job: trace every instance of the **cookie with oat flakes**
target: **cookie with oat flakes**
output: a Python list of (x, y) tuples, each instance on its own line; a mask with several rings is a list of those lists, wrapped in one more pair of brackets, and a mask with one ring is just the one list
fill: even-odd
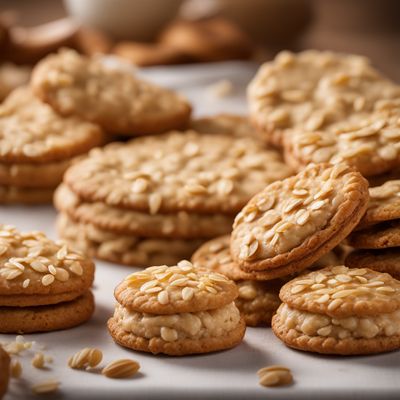
[(131, 234), (119, 234), (108, 230), (104, 230), (92, 224), (88, 223), (76, 222), (64, 213), (60, 213), (57, 219), (57, 229), (60, 237), (72, 246), (93, 257), (111, 262), (127, 265), (141, 267), (145, 267), (150, 265), (167, 263), (172, 264), (177, 262), (184, 257), (189, 258), (192, 254), (204, 241), (200, 239), (186, 239), (158, 238), (135, 236)]
[[(36, 231), (28, 232), (19, 232), (13, 227), (3, 224), (0, 228), (0, 315), (0, 332), (26, 331), (26, 318), (16, 318), (17, 312), (21, 316), (31, 314), (35, 324), (33, 330), (49, 330), (45, 318), (34, 317), (41, 312), (50, 313), (54, 315), (61, 313), (62, 306), (68, 304), (69, 308), (74, 308), (71, 302), (75, 302), (79, 310), (83, 304), (87, 310), (90, 304), (93, 312), (93, 298), (87, 294), (93, 282), (94, 276), (94, 264), (80, 253), (70, 249), (63, 242), (55, 242), (49, 239), (41, 232)], [(10, 324), (16, 329), (9, 331)], [(62, 320), (61, 314), (58, 319)]]
[(292, 172), (283, 162), (279, 153), (275, 150), (266, 148), (260, 143), (248, 138), (237, 139), (224, 135), (199, 134), (193, 131), (179, 132), (174, 131), (166, 134), (136, 139), (126, 143), (111, 144), (102, 149), (93, 150), (88, 157), (69, 168), (64, 177), (64, 181), (74, 193), (84, 200), (90, 202), (100, 201), (110, 206), (143, 211), (151, 214), (187, 211), (203, 214), (221, 213), (232, 215), (239, 211), (252, 196), (273, 181), (290, 176)]
[(237, 296), (237, 289), (234, 283), (222, 275), (195, 268), (189, 261), (182, 261), (174, 266), (157, 266), (148, 268), (143, 271), (131, 274), (115, 289), (115, 296), (118, 302), (113, 316), (108, 322), (109, 331), (114, 340), (121, 345), (135, 350), (172, 355), (182, 355), (222, 350), (236, 346), (241, 342), (245, 332), (245, 325), (236, 306), (233, 302)]
[(365, 212), (368, 202), (368, 183), (357, 170), (344, 164), (331, 165), (327, 164), (313, 164), (295, 176), (271, 184), (251, 199), (236, 217), (231, 238), (231, 255), (243, 270), (248, 272), (259, 271), (275, 272), (275, 277), (284, 276), (307, 268), (341, 242), (356, 226)]
[(191, 107), (186, 99), (174, 92), (137, 78), (132, 71), (121, 68), (107, 66), (98, 59), (85, 57), (72, 50), (64, 49), (41, 60), (34, 69), (32, 74), (31, 85), (34, 92), (41, 100), (47, 103), (60, 114), (66, 116), (75, 115), (100, 125), (107, 132), (134, 136), (164, 132), (173, 129), (178, 129), (186, 126), (190, 117)]
[(0, 346), (0, 398), (1, 400), (7, 391), (9, 380), (10, 362), (10, 358), (7, 352)]
[[(372, 109), (377, 100), (395, 98), (399, 96), (400, 88), (379, 74), (370, 64), (367, 58), (354, 55), (335, 53), (327, 51), (308, 50), (296, 54), (286, 51), (279, 53), (273, 61), (265, 63), (260, 69), (248, 87), (248, 97), (250, 109), (250, 117), (262, 136), (267, 142), (279, 146), (283, 146), (283, 139), (287, 132), (290, 140), (292, 129), (308, 132), (319, 130), (323, 131), (334, 123), (346, 120), (351, 121), (354, 115), (365, 117)], [(313, 162), (323, 162), (327, 159), (319, 160), (314, 159)]]
[(383, 274), (366, 268), (356, 268), (352, 269), (342, 266), (336, 266), (323, 269), (297, 278), (284, 285), (280, 292), (280, 297), (283, 302), (272, 320), (272, 328), (275, 334), (288, 346), (300, 350), (320, 353), (346, 355), (378, 353), (400, 349), (400, 282), (393, 278), (388, 274)]

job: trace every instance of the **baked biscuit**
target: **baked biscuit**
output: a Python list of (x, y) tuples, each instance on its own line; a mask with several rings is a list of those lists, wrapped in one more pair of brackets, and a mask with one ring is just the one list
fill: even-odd
[(33, 71), (31, 85), (35, 94), (43, 101), (50, 104), (58, 113), (65, 116), (74, 115), (98, 124), (106, 131), (111, 133), (131, 135), (138, 135), (158, 133), (183, 127), (187, 124), (192, 109), (186, 99), (174, 92), (157, 86), (135, 77), (132, 72), (122, 68), (114, 68), (108, 67), (98, 59), (90, 59), (71, 50), (62, 50), (58, 53), (51, 55), (40, 61)]
[(135, 350), (150, 352), (154, 354), (161, 353), (169, 355), (184, 355), (198, 353), (204, 353), (226, 349), (236, 346), (241, 342), (245, 332), (245, 325), (234, 303), (237, 293), (236, 285), (223, 275), (200, 270), (187, 261), (182, 261), (171, 267), (165, 266), (151, 267), (141, 272), (131, 274), (115, 289), (115, 296), (118, 302), (114, 315), (107, 323), (112, 337), (117, 343)]
[(345, 265), (350, 268), (369, 268), (376, 271), (389, 274), (399, 281), (400, 279), (400, 248), (385, 248), (387, 249), (369, 250), (357, 250), (350, 253), (345, 260)]
[(272, 320), (272, 328), (275, 334), (288, 346), (301, 350), (320, 353), (346, 355), (380, 353), (400, 348), (400, 283), (388, 274), (383, 274), (366, 268), (350, 269), (343, 266), (336, 266), (323, 269), (297, 278), (284, 285), (280, 292), (280, 297), (283, 302)]
[(10, 359), (10, 358), (7, 352), (0, 346), (0, 398), (1, 400), (7, 391), (9, 381)]
[(111, 231), (103, 230), (92, 224), (76, 222), (61, 212), (57, 218), (57, 229), (60, 237), (74, 247), (83, 252), (99, 259), (122, 264), (143, 267), (155, 264), (162, 264), (167, 263), (172, 264), (177, 262), (184, 257), (189, 258), (192, 254), (204, 241), (200, 239), (189, 239), (157, 238), (134, 236), (130, 234), (118, 234)]
[(63, 213), (67, 214), (70, 218), (81, 223), (94, 225), (99, 229), (121, 234), (126, 236), (129, 235), (156, 238), (174, 238), (195, 239), (215, 237), (230, 232), (233, 221), (233, 216), (220, 214), (203, 214), (189, 213), (185, 211), (180, 211), (176, 213), (156, 214), (149, 214), (138, 211), (109, 206), (102, 202), (86, 202), (81, 199), (64, 184), (61, 184), (56, 191), (54, 198), (55, 207)]
[(275, 277), (281, 277), (307, 268), (341, 242), (357, 225), (368, 205), (368, 183), (357, 170), (344, 164), (331, 165), (327, 164), (315, 164), (308, 167), (296, 176), (270, 184), (261, 192), (252, 198), (236, 217), (231, 238), (231, 255), (243, 270), (250, 272), (255, 271), (264, 271), (273, 272)]
[(172, 132), (162, 135), (136, 139), (126, 143), (111, 144), (102, 149), (91, 152), (88, 157), (69, 168), (64, 177), (64, 181), (82, 200), (94, 202), (100, 201), (108, 205), (123, 208), (127, 208), (152, 214), (182, 211), (210, 214), (214, 213), (235, 214), (256, 193), (262, 189), (270, 182), (290, 176), (292, 172), (282, 161), (280, 154), (274, 150), (266, 149), (259, 143), (249, 138), (237, 139), (223, 135), (211, 135), (188, 132)]
[[(89, 318), (89, 310), (93, 311), (93, 299), (89, 292), (94, 276), (94, 264), (80, 253), (70, 250), (66, 244), (50, 240), (42, 232), (19, 232), (11, 226), (2, 225), (0, 231), (0, 332), (9, 332), (50, 330), (52, 325), (49, 321), (50, 329), (46, 322), (47, 317), (51, 320), (58, 318), (60, 322), (65, 318), (62, 310), (67, 309), (72, 313), (77, 312), (82, 308), (85, 310), (84, 314), (86, 319), (79, 319), (80, 323)], [(61, 323), (70, 326), (75, 325), (75, 319)], [(30, 329), (27, 322), (30, 318), (33, 322)]]
[[(391, 82), (381, 76), (371, 67), (367, 58), (358, 56), (324, 51), (309, 50), (296, 54), (286, 51), (279, 53), (273, 61), (264, 64), (260, 69), (248, 87), (248, 96), (251, 119), (266, 141), (275, 145), (282, 146), (284, 133), (292, 129), (308, 132), (319, 130), (323, 131), (333, 123), (345, 120), (356, 114), (365, 115), (373, 108), (374, 102), (380, 99), (395, 98), (399, 96), (399, 88)], [(328, 161), (327, 155), (331, 155), (330, 142), (334, 140), (330, 135), (328, 140), (319, 139), (322, 146), (329, 146), (324, 150), (314, 151), (314, 156), (311, 150), (307, 154), (314, 157), (313, 162), (323, 162)], [(318, 141), (318, 137), (313, 143), (309, 138), (308, 148)]]

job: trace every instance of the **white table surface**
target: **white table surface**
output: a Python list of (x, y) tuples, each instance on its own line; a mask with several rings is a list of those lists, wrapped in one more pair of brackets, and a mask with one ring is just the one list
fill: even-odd
[[(113, 289), (133, 268), (97, 261), (97, 267), (95, 284), (96, 310), (91, 321), (77, 328), (58, 332), (28, 335), (24, 337), (46, 346), (45, 354), (54, 357), (54, 363), (45, 371), (35, 369), (30, 364), (33, 351), (29, 351), (19, 357), (23, 367), (23, 377), (19, 380), (13, 379), (5, 400), (39, 398), (30, 393), (30, 385), (53, 377), (61, 382), (60, 391), (54, 395), (47, 395), (47, 399), (177, 399), (212, 399), (216, 398), (243, 399), (380, 399), (400, 399), (400, 352), (372, 356), (352, 357), (321, 356), (292, 350), (284, 346), (273, 334), (269, 328), (248, 328), (244, 342), (235, 349), (214, 354), (182, 357), (165, 357), (130, 351), (114, 344), (106, 329), (106, 321), (112, 315), (114, 303)], [(147, 69), (144, 73), (146, 77), (161, 84), (179, 89), (192, 100), (197, 116), (225, 112), (245, 113), (244, 88), (256, 69), (254, 65), (238, 63), (225, 63), (220, 65)], [(133, 358), (141, 363), (141, 371), (135, 378), (121, 380), (107, 379), (97, 372), (83, 372), (69, 369), (66, 364), (68, 357), (83, 347), (97, 347), (103, 350), (104, 358), (102, 364), (120, 358)], [(0, 210), (0, 222), (14, 225), (23, 230), (43, 230), (51, 237), (56, 238), (54, 227), (55, 212), (50, 206), (32, 207), (2, 206)], [(256, 370), (270, 364), (282, 364), (291, 368), (295, 380), (292, 386), (278, 388), (266, 388), (259, 386)], [(231, 97), (216, 100), (205, 87), (221, 79), (229, 79), (234, 83), (235, 91)], [(14, 341), (14, 335), (0, 335), (0, 341)]]

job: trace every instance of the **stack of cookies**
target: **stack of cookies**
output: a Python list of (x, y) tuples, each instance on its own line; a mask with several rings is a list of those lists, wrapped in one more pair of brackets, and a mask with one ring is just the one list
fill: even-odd
[(70, 250), (66, 244), (51, 241), (42, 232), (18, 232), (14, 227), (2, 225), (0, 231), (0, 333), (25, 333), (49, 331), (74, 327), (88, 320), (94, 311), (94, 303), (93, 296), (90, 290), (94, 276), (94, 263), (81, 254)]
[(400, 135), (400, 87), (384, 77), (371, 66), (368, 59), (359, 56), (339, 54), (328, 52), (306, 51), (298, 54), (283, 51), (273, 61), (263, 65), (249, 87), (248, 93), (251, 119), (265, 141), (282, 147), (285, 160), (298, 171), (313, 162), (318, 163), (326, 162), (335, 163), (344, 162), (355, 167), (365, 176), (372, 176), (387, 172), (400, 165), (400, 156), (398, 142)]
[(396, 279), (400, 279), (400, 180), (391, 180), (380, 186), (374, 187), (369, 189), (370, 197), (369, 205), (366, 213), (355, 230), (348, 238), (348, 243), (357, 250), (348, 255), (345, 262), (348, 267), (353, 267), (360, 268), (367, 267), (377, 271), (389, 273)]
[(201, 134), (194, 131), (174, 132), (136, 139), (126, 143), (115, 143), (91, 152), (87, 158), (74, 164), (64, 175), (64, 182), (55, 195), (55, 207), (61, 211), (58, 221), (58, 233), (70, 243), (96, 257), (114, 262), (138, 266), (173, 264), (184, 258), (189, 258), (196, 248), (206, 240), (229, 232), (235, 215), (251, 197), (271, 182), (291, 175), (291, 169), (285, 165), (277, 151), (266, 149), (264, 145), (250, 138), (236, 138), (232, 135)]
[(15, 89), (0, 106), (0, 203), (36, 203), (51, 202), (54, 189), (61, 182), (63, 173), (71, 163), (72, 159), (103, 143), (104, 139), (104, 134), (98, 126), (75, 117), (62, 117), (57, 114), (47, 105), (38, 100), (27, 87)]
[(231, 348), (237, 345), (242, 341), (245, 331), (245, 324), (234, 302), (237, 295), (237, 286), (223, 275), (194, 268), (190, 262), (182, 261), (173, 266), (155, 266), (130, 275), (116, 287), (115, 296), (118, 302), (113, 316), (108, 322), (109, 331), (114, 340), (123, 346), (136, 350), (177, 356), (198, 353), (206, 353)]

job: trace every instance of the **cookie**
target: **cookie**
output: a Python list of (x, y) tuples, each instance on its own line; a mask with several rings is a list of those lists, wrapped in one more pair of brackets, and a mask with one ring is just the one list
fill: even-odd
[(214, 213), (235, 214), (256, 193), (262, 189), (269, 183), (289, 176), (293, 172), (282, 161), (280, 154), (274, 150), (265, 149), (261, 144), (251, 139), (237, 139), (223, 135), (211, 135), (188, 132), (173, 132), (152, 137), (139, 138), (123, 144), (110, 144), (103, 149), (91, 152), (88, 157), (69, 168), (64, 177), (64, 182), (83, 200), (93, 202), (100, 201), (111, 206), (146, 212), (151, 214), (184, 211), (209, 214)]
[(0, 398), (1, 400), (7, 391), (9, 381), (10, 359), (10, 358), (7, 352), (0, 346)]
[(28, 88), (24, 87), (15, 90), (0, 106), (0, 161), (5, 164), (14, 163), (44, 163), (62, 160), (84, 153), (104, 142), (104, 134), (98, 126), (75, 117), (64, 118), (55, 113), (49, 106), (36, 99)]
[(55, 192), (54, 201), (55, 205), (58, 210), (69, 215), (71, 219), (87, 224), (93, 225), (100, 229), (124, 235), (140, 236), (154, 238), (170, 238), (196, 239), (213, 237), (230, 232), (233, 221), (233, 216), (218, 214), (203, 215), (182, 211), (170, 214), (158, 214), (152, 215), (132, 210), (113, 207), (101, 202), (86, 202), (82, 200), (65, 185), (61, 184)]
[(172, 264), (177, 262), (183, 257), (190, 258), (191, 254), (204, 242), (198, 239), (186, 240), (182, 239), (150, 238), (136, 237), (129, 234), (123, 235), (100, 229), (93, 225), (76, 222), (61, 212), (57, 218), (57, 229), (60, 237), (67, 241), (70, 245), (93, 257), (112, 262), (128, 265), (144, 267), (155, 264)]
[(0, 204), (17, 204), (34, 205), (38, 204), (51, 203), (53, 197), (54, 189), (56, 188), (28, 188), (12, 186), (6, 186), (0, 185)]
[(28, 83), (31, 71), (31, 68), (23, 66), (19, 66), (9, 63), (5, 63), (0, 65), (0, 102), (4, 100), (13, 90), (20, 86), (25, 85)]
[(109, 331), (114, 340), (121, 345), (132, 349), (156, 354), (160, 353), (179, 356), (183, 355), (216, 351), (234, 347), (241, 342), (245, 332), (245, 325), (234, 302), (238, 294), (235, 284), (222, 275), (200, 270), (187, 261), (181, 261), (175, 266), (165, 266), (151, 267), (141, 272), (132, 274), (125, 279), (115, 290), (115, 296), (118, 302), (113, 316), (108, 322)]
[[(324, 51), (309, 50), (296, 54), (285, 51), (278, 54), (273, 61), (264, 64), (260, 69), (248, 87), (248, 97), (251, 120), (258, 129), (264, 140), (275, 145), (282, 146), (285, 132), (289, 131), (288, 137), (292, 138), (290, 130), (295, 129), (306, 132), (325, 131), (330, 125), (348, 119), (350, 123), (355, 114), (363, 116), (367, 115), (377, 100), (398, 97), (399, 91), (398, 87), (383, 77), (370, 66), (369, 60), (364, 57)], [(335, 140), (329, 135), (325, 141), (310, 133), (309, 143), (305, 147), (310, 149), (307, 155), (314, 158), (312, 162), (324, 162), (329, 160), (328, 155), (332, 156), (331, 142)], [(319, 139), (321, 144), (321, 150), (315, 144)], [(310, 148), (315, 147), (314, 155)], [(315, 141), (311, 141), (311, 137), (316, 137)]]
[(218, 17), (194, 21), (187, 21), (181, 20), (172, 22), (161, 34), (159, 40), (161, 44), (178, 50), (194, 59), (196, 61), (208, 62), (213, 61), (219, 61), (235, 59), (245, 59), (250, 58), (254, 51), (253, 45), (249, 37), (234, 24), (226, 19)]
[(365, 229), (353, 232), (348, 238), (347, 241), (349, 245), (355, 248), (366, 249), (380, 249), (400, 246), (400, 219), (388, 221), (377, 224), (374, 225)]
[(80, 253), (70, 250), (66, 244), (50, 240), (43, 233), (35, 231), (31, 232), (19, 232), (13, 227), (6, 225), (1, 225), (0, 233), (0, 307), (24, 308), (30, 306), (52, 305), (58, 303), (73, 300), (87, 292), (93, 283), (94, 275), (94, 264)]
[(350, 268), (369, 268), (376, 271), (389, 274), (399, 281), (400, 279), (400, 250), (397, 248), (386, 248), (388, 249), (368, 250), (359, 250), (351, 252), (345, 259), (345, 265)]
[(400, 100), (385, 100), (377, 101), (371, 111), (365, 114), (354, 114), (349, 119), (332, 125), (324, 129), (306, 131), (299, 129), (294, 130), (284, 135), (284, 152), (285, 160), (294, 168), (298, 170), (312, 162), (329, 162), (334, 164), (344, 162), (355, 167), (365, 176), (379, 175), (399, 166), (400, 158), (397, 147), (398, 140), (400, 136), (400, 126), (398, 122), (400, 117)]
[(366, 227), (386, 221), (400, 219), (400, 180), (392, 180), (386, 182), (382, 185), (370, 188), (369, 191), (370, 199), (367, 211), (361, 220), (356, 229), (362, 229)]
[(295, 176), (271, 184), (251, 199), (236, 217), (231, 238), (231, 253), (234, 260), (244, 271), (275, 271), (275, 277), (284, 276), (307, 268), (341, 242), (354, 228), (358, 224), (368, 205), (368, 183), (357, 170), (344, 164), (331, 165), (327, 164), (313, 164)]
[(90, 319), (94, 311), (94, 298), (91, 292), (87, 291), (81, 296), (71, 301), (63, 302), (57, 304), (32, 307), (4, 307), (0, 306), (0, 333), (24, 333), (45, 332), (72, 328), (85, 322)]
[(132, 72), (122, 68), (114, 68), (108, 67), (98, 59), (90, 59), (71, 50), (62, 50), (58, 53), (51, 55), (40, 61), (34, 69), (32, 75), (31, 85), (35, 94), (43, 101), (50, 104), (59, 114), (66, 116), (74, 115), (98, 124), (107, 132), (119, 134), (134, 135), (153, 134), (183, 127), (187, 124), (192, 109), (186, 99), (174, 92), (157, 86), (137, 78)]
[(288, 346), (305, 351), (329, 354), (349, 355), (378, 353), (400, 349), (400, 283), (388, 274), (384, 274), (365, 268), (350, 269), (343, 266), (336, 266), (313, 272), (295, 279), (283, 286), (280, 292), (280, 297), (283, 302), (272, 320), (272, 328), (275, 334)]

